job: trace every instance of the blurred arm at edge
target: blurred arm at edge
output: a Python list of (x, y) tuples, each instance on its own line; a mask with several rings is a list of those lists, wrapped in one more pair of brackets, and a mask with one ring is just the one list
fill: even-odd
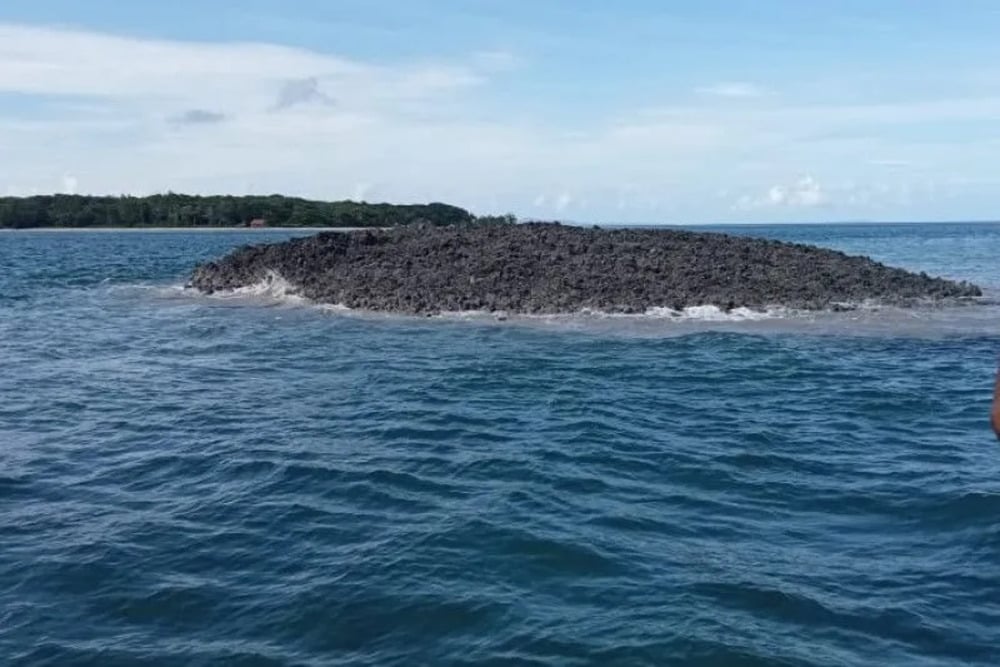
[(1000, 370), (998, 370), (996, 379), (992, 409), (991, 414), (991, 422), (994, 432), (999, 439), (1000, 437)]

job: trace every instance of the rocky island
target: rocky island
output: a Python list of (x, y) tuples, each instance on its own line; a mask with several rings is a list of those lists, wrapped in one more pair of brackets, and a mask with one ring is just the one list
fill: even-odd
[(659, 229), (599, 229), (547, 223), (436, 226), (422, 225), (350, 232), (329, 232), (279, 243), (245, 246), (216, 261), (196, 267), (190, 285), (206, 293), (245, 287), (279, 276), (297, 293), (313, 301), (369, 310), (417, 314), (475, 310), (512, 313), (567, 313), (585, 310), (639, 314), (657, 306), (678, 309), (711, 304), (725, 310), (741, 307), (760, 309), (775, 306), (814, 310), (847, 307), (864, 302), (900, 305), (982, 296), (979, 287), (886, 266), (867, 258), (807, 245), (723, 234)]

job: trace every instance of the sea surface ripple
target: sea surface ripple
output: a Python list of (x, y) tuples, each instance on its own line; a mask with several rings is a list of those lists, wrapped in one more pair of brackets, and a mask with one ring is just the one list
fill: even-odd
[[(1000, 309), (992, 306), (786, 321), (704, 322), (589, 317), (523, 322), (454, 318), (414, 319), (339, 313), (262, 298), (205, 298), (181, 288), (192, 265), (250, 240), (287, 238), (290, 232), (186, 232), (0, 233), (0, 662), (11, 665), (875, 665), (1000, 665), (1000, 448), (985, 424), (1000, 335)], [(728, 230), (818, 243), (999, 288), (1000, 225), (777, 227)]]

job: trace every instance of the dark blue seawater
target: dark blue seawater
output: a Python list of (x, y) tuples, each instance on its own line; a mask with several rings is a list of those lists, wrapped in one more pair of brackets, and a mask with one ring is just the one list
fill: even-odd
[[(497, 322), (481, 316), (417, 319), (333, 312), (260, 294), (207, 299), (181, 289), (190, 267), (244, 242), (286, 238), (291, 231), (14, 233), (0, 233), (0, 659), (6, 665), (933, 665), (1000, 665), (1000, 451), (986, 420), (1000, 340), (1000, 308), (994, 305), (819, 315), (785, 314), (762, 320), (582, 316)], [(882, 225), (736, 228), (732, 231), (827, 245), (919, 270), (978, 281), (995, 297), (1000, 286), (1000, 225)]]

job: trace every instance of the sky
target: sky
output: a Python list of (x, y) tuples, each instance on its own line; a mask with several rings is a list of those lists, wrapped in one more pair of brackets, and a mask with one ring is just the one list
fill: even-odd
[(128, 3), (117, 0), (1, 0), (0, 5), (0, 194), (278, 193), (329, 200), (455, 203), (480, 214), (512, 212), (522, 218), (614, 223), (657, 223), (993, 220), (1000, 218), (1000, 7), (994, 0), (840, 0), (834, 3), (793, 0), (531, 0), (178, 0)]

